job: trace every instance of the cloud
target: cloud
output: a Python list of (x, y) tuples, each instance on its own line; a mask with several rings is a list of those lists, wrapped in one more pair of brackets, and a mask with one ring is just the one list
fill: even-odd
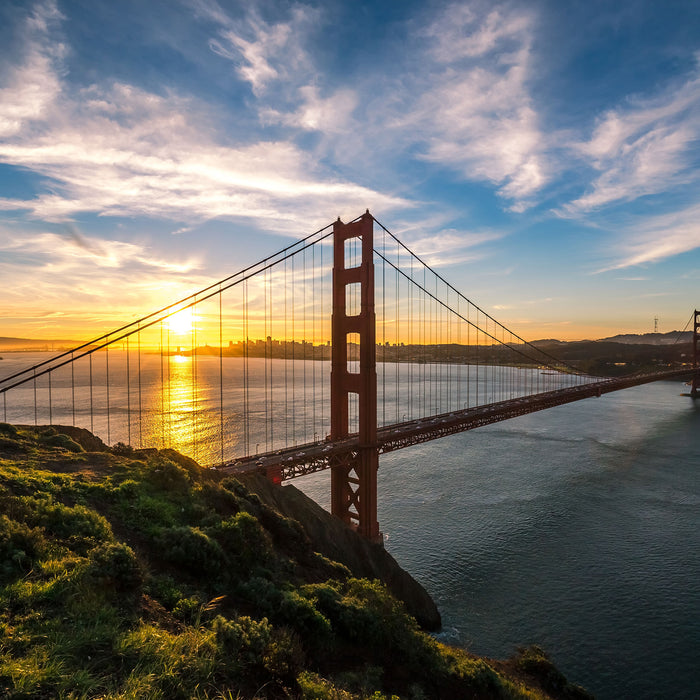
[(310, 72), (310, 60), (303, 44), (306, 34), (318, 24), (320, 11), (307, 5), (294, 5), (289, 12), (289, 18), (287, 22), (267, 23), (261, 18), (255, 8), (250, 9), (243, 20), (233, 21), (219, 9), (208, 16), (220, 25), (218, 36), (210, 40), (209, 46), (214, 53), (234, 63), (237, 73), (244, 81), (249, 82), (254, 93), (260, 97), (271, 84), (292, 81), (295, 85), (300, 76)]
[(354, 90), (346, 89), (339, 89), (333, 94), (326, 98), (321, 97), (318, 88), (312, 85), (301, 86), (298, 92), (302, 99), (302, 103), (295, 111), (289, 112), (264, 107), (260, 108), (260, 117), (264, 124), (279, 124), (307, 131), (322, 131), (326, 133), (339, 134), (346, 134), (352, 118), (352, 114), (357, 106), (359, 98)]
[(700, 246), (700, 204), (693, 204), (679, 211), (644, 219), (635, 223), (622, 232), (622, 236), (615, 248), (616, 260), (598, 271), (602, 272), (655, 263), (667, 258), (693, 250)]
[[(677, 186), (697, 181), (697, 143), (700, 138), (700, 72), (697, 67), (685, 82), (667, 89), (652, 98), (630, 100), (627, 106), (610, 111), (600, 118), (589, 140), (574, 144), (573, 149), (600, 173), (586, 193), (562, 208), (566, 214), (573, 215), (594, 210), (613, 203), (630, 201), (643, 196), (666, 192)], [(700, 63), (700, 54), (696, 60)]]
[(202, 287), (211, 280), (203, 272), (200, 261), (194, 255), (178, 260), (161, 256), (148, 245), (114, 240), (107, 240), (85, 234), (73, 226), (66, 226), (62, 233), (41, 230), (26, 231), (21, 235), (8, 228), (0, 228), (0, 276), (3, 280), (3, 318), (47, 318), (47, 310), (61, 309), (66, 311), (48, 313), (56, 324), (62, 317), (79, 327), (86, 323), (103, 327), (123, 322), (125, 316), (162, 305), (163, 299), (181, 297), (194, 286)]
[(29, 123), (42, 119), (60, 94), (60, 80), (54, 68), (65, 53), (65, 45), (50, 40), (51, 33), (62, 17), (54, 2), (49, 1), (38, 5), (28, 19), (23, 30), (24, 53), (21, 64), (16, 66), (9, 71), (0, 90), (0, 138), (9, 137), (19, 132)]
[(56, 273), (70, 273), (83, 268), (87, 269), (102, 268), (133, 270), (135, 265), (176, 274), (188, 274), (199, 269), (199, 262), (193, 258), (179, 263), (171, 260), (157, 259), (147, 246), (115, 240), (108, 240), (87, 236), (72, 225), (66, 225), (63, 234), (48, 232), (29, 233), (19, 237), (8, 230), (0, 230), (0, 249), (33, 260), (37, 274)]
[(465, 179), (487, 181), (497, 186), (499, 194), (521, 209), (527, 206), (526, 200), (540, 190), (549, 180), (549, 168), (545, 154), (546, 144), (539, 127), (539, 118), (528, 90), (530, 75), (530, 58), (534, 20), (530, 13), (516, 9), (499, 8), (480, 15), (473, 7), (457, 4), (447, 8), (424, 32), (431, 42), (428, 52), (435, 62), (427, 68), (428, 78), (415, 105), (401, 125), (405, 129), (417, 129), (423, 159), (455, 168)]
[(299, 222), (329, 217), (340, 211), (353, 215), (369, 206), (385, 210), (406, 204), (400, 199), (322, 174), (312, 157), (290, 142), (262, 141), (248, 145), (232, 146), (219, 145), (201, 126), (207, 119), (199, 106), (172, 95), (161, 97), (118, 82), (109, 88), (92, 87), (81, 104), (67, 102), (68, 118), (45, 123), (43, 132), (22, 134), (0, 142), (0, 160), (41, 174), (53, 181), (52, 191), (44, 192), (31, 199), (0, 199), (0, 210), (21, 209), (45, 221), (64, 221), (86, 210), (104, 215), (145, 216), (172, 219), (190, 223), (218, 217), (228, 218), (245, 217), (271, 227), (287, 228), (292, 221), (297, 234)]

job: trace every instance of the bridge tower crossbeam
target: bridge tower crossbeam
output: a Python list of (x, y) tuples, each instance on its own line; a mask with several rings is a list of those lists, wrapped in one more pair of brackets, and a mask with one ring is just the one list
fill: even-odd
[[(381, 536), (377, 519), (377, 473), (378, 469), (377, 416), (376, 325), (374, 297), (373, 218), (368, 212), (354, 222), (345, 224), (339, 220), (334, 224), (334, 236), (331, 383), (331, 424), (330, 441), (346, 439), (350, 432), (350, 406), (357, 410), (358, 438), (358, 449), (335, 457), (331, 462), (331, 512), (371, 541), (380, 542)], [(350, 371), (348, 364), (348, 334), (359, 335), (359, 372)], [(352, 246), (353, 240), (361, 245), (360, 265), (355, 265), (346, 253)], [(348, 300), (358, 296), (359, 285), (359, 313), (348, 313), (358, 309), (348, 309)]]

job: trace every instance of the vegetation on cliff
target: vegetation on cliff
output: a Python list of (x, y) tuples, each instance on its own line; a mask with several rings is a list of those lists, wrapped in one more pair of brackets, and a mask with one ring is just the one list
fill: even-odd
[(587, 697), (583, 691), (568, 684), (540, 650), (531, 647), (509, 662), (490, 662), (441, 644), (424, 632), (381, 582), (354, 577), (348, 568), (318, 553), (301, 525), (265, 503), (240, 481), (199, 467), (195, 462), (171, 450), (135, 451), (121, 444), (110, 451), (86, 431), (17, 427), (0, 423), (0, 696), (10, 698), (375, 698), (502, 698)]

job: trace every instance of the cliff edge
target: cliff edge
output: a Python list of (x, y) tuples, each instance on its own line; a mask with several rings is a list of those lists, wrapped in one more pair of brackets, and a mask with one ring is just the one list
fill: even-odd
[(249, 490), (257, 494), (265, 504), (299, 523), (310, 540), (315, 551), (348, 567), (354, 576), (359, 578), (378, 579), (386, 585), (395, 597), (402, 601), (408, 611), (425, 630), (435, 631), (441, 628), (441, 617), (436, 605), (423, 586), (410, 576), (382, 546), (370, 542), (356, 533), (337, 518), (331, 515), (293, 485), (280, 486), (273, 484), (263, 476), (255, 474), (239, 474), (235, 477), (247, 486)]

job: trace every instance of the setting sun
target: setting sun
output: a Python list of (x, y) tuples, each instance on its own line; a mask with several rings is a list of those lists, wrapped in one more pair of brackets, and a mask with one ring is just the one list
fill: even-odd
[(194, 316), (191, 308), (186, 308), (174, 314), (167, 319), (167, 325), (171, 333), (178, 335), (184, 335), (192, 333), (196, 320), (196, 316)]

